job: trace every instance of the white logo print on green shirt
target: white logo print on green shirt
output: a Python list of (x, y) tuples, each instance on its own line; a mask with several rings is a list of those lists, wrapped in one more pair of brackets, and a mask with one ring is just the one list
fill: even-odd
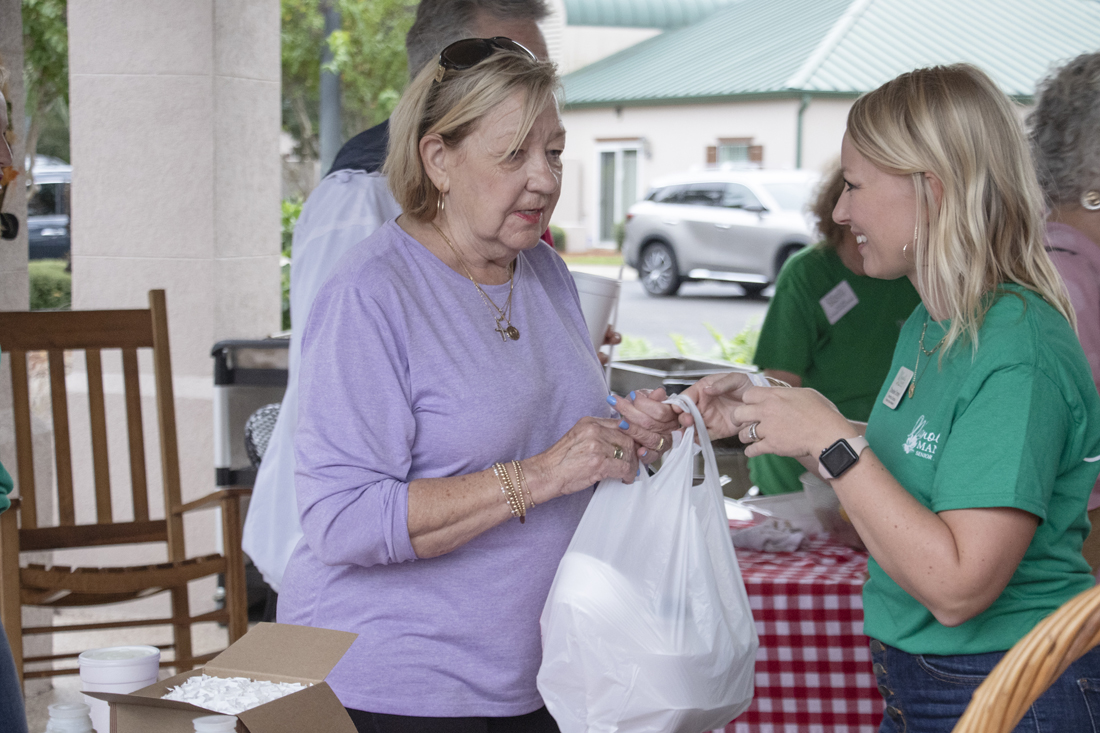
[(925, 416), (921, 415), (903, 445), (904, 452), (908, 454), (916, 452), (917, 456), (930, 460), (934, 457), (937, 448), (940, 435), (924, 430), (927, 423)]

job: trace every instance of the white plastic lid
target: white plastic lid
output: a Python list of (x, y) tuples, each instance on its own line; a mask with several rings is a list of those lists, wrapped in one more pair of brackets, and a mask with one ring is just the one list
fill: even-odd
[(195, 733), (231, 733), (236, 730), (237, 717), (233, 716), (221, 715), (213, 715), (193, 719), (193, 724)]
[(157, 647), (141, 645), (111, 647), (89, 650), (81, 653), (77, 659), (82, 666), (116, 666), (120, 664), (133, 663), (129, 660), (136, 660), (155, 656), (159, 657), (160, 651)]

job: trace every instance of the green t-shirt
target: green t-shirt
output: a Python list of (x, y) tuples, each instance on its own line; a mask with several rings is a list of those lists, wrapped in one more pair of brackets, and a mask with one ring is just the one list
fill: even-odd
[(10, 507), (10, 501), (7, 496), (13, 490), (13, 482), (10, 475), (1, 463), (0, 465), (0, 512), (2, 512)]
[(1044, 617), (1095, 582), (1080, 551), (1090, 528), (1086, 513), (1088, 497), (1100, 469), (1095, 459), (1100, 453), (1100, 400), (1081, 344), (1067, 321), (1038, 295), (1017, 286), (1006, 286), (984, 317), (976, 355), (969, 344), (957, 343), (938, 366), (938, 355), (921, 357), (913, 399), (904, 395), (895, 410), (881, 403), (899, 367), (913, 369), (921, 331), (927, 321), (926, 348), (933, 349), (951, 323), (931, 321), (924, 306), (918, 307), (902, 330), (888, 380), (874, 405), (866, 436), (879, 461), (917, 500), (934, 512), (967, 508), (1011, 507), (1027, 511), (1041, 519), (1034, 538), (1005, 590), (987, 610), (955, 628), (944, 627), (921, 604), (902, 589), (871, 559), (864, 593), (865, 633), (912, 654), (973, 654), (1007, 650)]
[[(803, 386), (816, 389), (833, 402), (847, 419), (866, 421), (889, 368), (901, 326), (921, 300), (907, 277), (891, 281), (856, 275), (846, 268), (834, 249), (817, 244), (793, 255), (783, 266), (760, 334), (754, 361), (762, 369), (779, 369), (802, 376)], [(769, 455), (749, 459), (750, 477), (764, 495), (801, 490), (798, 478), (805, 470), (796, 459)]]

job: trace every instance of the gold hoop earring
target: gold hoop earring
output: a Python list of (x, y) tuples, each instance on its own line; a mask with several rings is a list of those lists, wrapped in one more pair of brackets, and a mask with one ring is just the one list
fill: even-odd
[[(908, 248), (908, 242), (903, 248), (903, 258), (906, 262), (910, 264), (914, 264), (915, 263), (906, 256), (906, 252)], [(915, 224), (914, 229), (914, 235), (912, 243), (916, 246), (917, 241), (919, 224)]]
[(445, 209), (445, 193), (440, 190), (437, 200), (437, 207), (436, 218), (438, 219), (444, 213)]
[(1100, 190), (1094, 190), (1096, 189), (1084, 192), (1081, 197), (1081, 205), (1086, 209), (1090, 211), (1096, 211), (1100, 210)]

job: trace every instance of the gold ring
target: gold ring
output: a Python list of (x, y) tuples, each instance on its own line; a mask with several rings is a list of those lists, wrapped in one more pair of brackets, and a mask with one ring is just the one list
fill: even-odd
[(624, 452), (621, 446), (616, 445), (613, 456), (615, 459), (620, 460), (624, 458)]
[(655, 449), (659, 452), (661, 452), (665, 443), (665, 438), (662, 436), (658, 445)]

